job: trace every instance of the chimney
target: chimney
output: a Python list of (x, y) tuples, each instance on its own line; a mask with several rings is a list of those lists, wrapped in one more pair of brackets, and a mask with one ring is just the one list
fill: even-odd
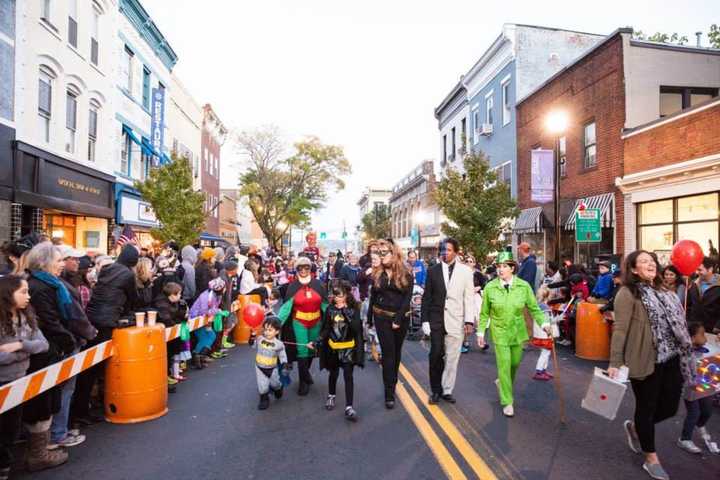
[(697, 39), (696, 42), (696, 46), (699, 47), (701, 47), (701, 42), (702, 32), (700, 31), (696, 32), (695, 33)]

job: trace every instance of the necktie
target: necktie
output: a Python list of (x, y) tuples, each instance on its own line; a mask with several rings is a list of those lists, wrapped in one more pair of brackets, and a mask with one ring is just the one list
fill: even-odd
[(452, 264), (448, 265), (448, 280), (450, 280), (452, 276), (454, 269), (455, 263), (453, 262)]
[(508, 284), (504, 284), (504, 288), (505, 288), (508, 293), (509, 291), (510, 285)]

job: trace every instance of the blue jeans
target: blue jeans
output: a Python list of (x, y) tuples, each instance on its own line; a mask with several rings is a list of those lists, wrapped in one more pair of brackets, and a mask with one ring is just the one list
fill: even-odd
[(713, 396), (708, 396), (694, 401), (684, 400), (687, 412), (682, 431), (681, 440), (691, 440), (693, 432), (696, 427), (703, 427), (712, 415), (713, 405)]
[(61, 401), (61, 409), (52, 417), (52, 421), (50, 429), (52, 443), (56, 443), (64, 439), (68, 435), (69, 414), (72, 397), (75, 390), (77, 376), (73, 376), (64, 383), (62, 384)]
[(215, 341), (216, 335), (212, 328), (204, 327), (196, 330), (195, 334), (197, 339), (197, 343), (193, 353), (201, 353), (205, 348), (210, 349)]

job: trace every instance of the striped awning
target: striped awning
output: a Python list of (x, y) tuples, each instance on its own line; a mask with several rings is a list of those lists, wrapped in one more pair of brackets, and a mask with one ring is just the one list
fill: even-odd
[(574, 230), (575, 226), (576, 212), (583, 203), (587, 209), (600, 209), (603, 228), (610, 228), (614, 227), (615, 218), (614, 217), (614, 193), (610, 192), (604, 194), (583, 198), (576, 201), (570, 216), (567, 221), (565, 227), (568, 230)]
[(514, 233), (526, 234), (529, 233), (542, 233), (542, 217), (543, 219), (542, 207), (534, 207), (521, 210), (520, 214), (516, 220), (512, 229)]

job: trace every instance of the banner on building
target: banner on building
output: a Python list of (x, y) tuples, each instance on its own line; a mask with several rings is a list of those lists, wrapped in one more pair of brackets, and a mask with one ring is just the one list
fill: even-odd
[(554, 152), (551, 150), (537, 149), (531, 151), (531, 201), (542, 204), (553, 201), (554, 189)]
[[(162, 153), (164, 140), (164, 117), (165, 89), (163, 88), (152, 88), (151, 133), (151, 140), (153, 148), (158, 155)], [(157, 156), (153, 155), (152, 163), (154, 167), (158, 167), (162, 160)]]

